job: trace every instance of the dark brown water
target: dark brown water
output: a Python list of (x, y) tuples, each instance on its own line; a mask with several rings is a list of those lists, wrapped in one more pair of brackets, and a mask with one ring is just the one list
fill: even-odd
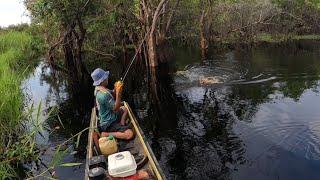
[[(168, 179), (320, 179), (320, 46), (320, 42), (306, 41), (278, 45), (261, 45), (250, 50), (241, 49), (222, 52), (210, 50), (206, 59), (202, 62), (198, 49), (176, 45), (174, 49), (174, 56), (169, 66), (162, 67), (146, 76), (144, 71), (138, 70), (137, 66), (133, 68), (126, 82), (125, 100), (132, 106), (147, 137)], [(88, 122), (92, 98), (91, 89), (86, 87), (78, 87), (61, 77), (55, 79), (50, 70), (46, 69), (44, 64), (40, 64), (33, 75), (25, 83), (29, 88), (30, 96), (35, 102), (41, 99), (45, 102), (44, 107), (48, 107), (56, 105), (60, 106), (62, 119), (66, 124), (66, 130), (61, 129), (47, 136), (42, 144), (49, 147), (66, 139), (86, 126)], [(83, 176), (84, 166), (57, 169), (58, 177), (62, 179), (78, 179)], [(106, 69), (111, 69), (114, 79), (120, 76), (123, 69), (119, 63), (110, 63), (106, 65), (97, 64), (91, 64), (91, 68), (100, 66)], [(63, 161), (68, 162), (84, 162), (84, 146), (77, 149), (77, 154), (69, 154)], [(220, 83), (204, 86), (198, 82), (201, 77), (211, 77)], [(51, 129), (58, 125), (56, 120), (52, 119), (47, 122)], [(50, 160), (50, 152), (43, 158)], [(70, 151), (75, 150), (71, 142)]]

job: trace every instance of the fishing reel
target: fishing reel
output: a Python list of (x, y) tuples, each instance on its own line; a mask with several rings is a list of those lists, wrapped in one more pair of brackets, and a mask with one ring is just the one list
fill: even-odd
[(123, 81), (119, 80), (115, 82), (114, 87), (114, 88), (119, 89), (117, 88), (123, 87)]
[(123, 81), (119, 80), (115, 82), (114, 87), (115, 91), (117, 92), (122, 91), (123, 85)]

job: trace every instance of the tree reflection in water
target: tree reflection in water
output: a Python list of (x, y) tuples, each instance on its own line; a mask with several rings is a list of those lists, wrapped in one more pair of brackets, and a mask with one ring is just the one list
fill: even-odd
[[(314, 102), (306, 101), (304, 97), (310, 97), (316, 100), (319, 89), (319, 76), (320, 72), (319, 51), (315, 49), (317, 42), (300, 42), (283, 45), (261, 45), (250, 50), (234, 50), (223, 53), (208, 51), (207, 60), (196, 64), (194, 52), (201, 53), (197, 50), (175, 49), (173, 65), (178, 63), (179, 67), (168, 65), (147, 71), (141, 68), (142, 61), (137, 61), (130, 72), (125, 82), (124, 100), (128, 101), (139, 121), (168, 179), (230, 179), (275, 178), (280, 176), (285, 178), (296, 179), (303, 176), (312, 178), (317, 177), (315, 171), (320, 165), (310, 161), (320, 156), (316, 127), (320, 126), (314, 119), (320, 116), (318, 111), (311, 109), (320, 105)], [(49, 143), (57, 143), (82, 129), (87, 125), (93, 101), (93, 90), (91, 84), (78, 84), (69, 79), (62, 73), (49, 71), (44, 64), (40, 81), (49, 87), (46, 97), (46, 103), (48, 107), (56, 105), (60, 106), (61, 118), (65, 125), (66, 130), (61, 129), (50, 135)], [(177, 77), (175, 72), (186, 66), (194, 68), (191, 73), (200, 74), (209, 73), (209, 75), (219, 76), (226, 81), (219, 85), (202, 86), (198, 84), (189, 82), (187, 78)], [(116, 61), (104, 63), (96, 60), (89, 64), (89, 70), (100, 67), (111, 71), (110, 87), (121, 75), (125, 68), (122, 61)], [(52, 129), (60, 124), (54, 117), (48, 124)], [(296, 110), (299, 104), (308, 102), (305, 106), (310, 107), (303, 111)], [(295, 176), (291, 175), (292, 169), (297, 169)], [(60, 177), (70, 177), (67, 171)], [(86, 142), (85, 137), (82, 142), (84, 150)], [(312, 147), (308, 151), (303, 147)]]
[[(236, 173), (246, 180), (245, 173), (253, 174), (253, 177), (270, 177), (264, 171), (270, 172), (272, 178), (280, 174), (284, 177), (290, 177), (279, 162), (278, 169), (274, 169), (271, 164), (267, 165), (260, 165), (266, 157), (268, 151), (273, 149), (283, 155), (276, 160), (298, 162), (299, 158), (289, 159), (289, 153), (280, 148), (281, 144), (275, 144), (277, 136), (268, 134), (261, 136), (261, 133), (265, 133), (263, 129), (253, 129), (259, 120), (267, 117), (259, 117), (264, 106), (270, 106), (277, 113), (277, 109), (281, 102), (291, 99), (298, 103), (301, 97), (307, 90), (311, 90), (316, 94), (319, 88), (319, 68), (320, 63), (317, 59), (319, 53), (314, 48), (314, 43), (297, 42), (286, 45), (262, 45), (251, 50), (229, 52), (224, 55), (214, 55), (207, 57), (214, 60), (201, 62), (200, 67), (214, 68), (218, 72), (236, 75), (221, 85), (203, 86), (186, 82), (189, 78), (181, 78), (182, 82), (175, 81), (174, 68), (168, 67), (156, 69), (154, 74), (149, 77), (149, 87), (141, 83), (137, 91), (132, 90), (133, 97), (131, 103), (137, 113), (142, 126), (147, 133), (160, 163), (169, 179), (233, 179)], [(270, 128), (283, 128), (275, 124), (282, 114), (274, 114), (267, 122), (271, 124)], [(281, 132), (291, 133), (290, 126), (297, 122), (292, 122), (286, 129), (277, 129)], [(287, 169), (299, 167), (293, 164)], [(309, 171), (311, 178), (316, 172)], [(268, 128), (265, 123), (262, 128)], [(265, 170), (258, 170), (263, 166)], [(251, 143), (257, 143), (256, 147)], [(200, 66), (196, 64), (190, 66)], [(296, 134), (292, 134), (294, 139)]]

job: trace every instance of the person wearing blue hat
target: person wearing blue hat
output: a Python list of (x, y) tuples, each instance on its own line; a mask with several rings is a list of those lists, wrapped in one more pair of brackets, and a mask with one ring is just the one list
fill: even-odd
[(129, 111), (123, 106), (121, 106), (121, 98), (123, 86), (122, 82), (115, 82), (115, 89), (111, 90), (107, 88), (108, 85), (109, 71), (105, 71), (101, 68), (97, 68), (92, 72), (91, 76), (93, 80), (93, 86), (95, 86), (95, 94), (97, 107), (99, 112), (99, 116), (100, 120), (99, 121), (98, 128), (102, 136), (107, 136), (111, 135), (119, 139), (125, 139), (130, 140), (133, 136), (133, 131), (129, 127), (125, 125), (125, 120)]

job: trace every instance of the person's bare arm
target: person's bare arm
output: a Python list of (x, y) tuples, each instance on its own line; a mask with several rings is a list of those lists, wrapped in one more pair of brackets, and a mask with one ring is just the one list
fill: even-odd
[(116, 93), (115, 89), (114, 89), (112, 94), (115, 99), (116, 97)]
[(116, 98), (114, 106), (113, 111), (116, 112), (120, 109), (121, 105), (121, 93), (116, 93)]

